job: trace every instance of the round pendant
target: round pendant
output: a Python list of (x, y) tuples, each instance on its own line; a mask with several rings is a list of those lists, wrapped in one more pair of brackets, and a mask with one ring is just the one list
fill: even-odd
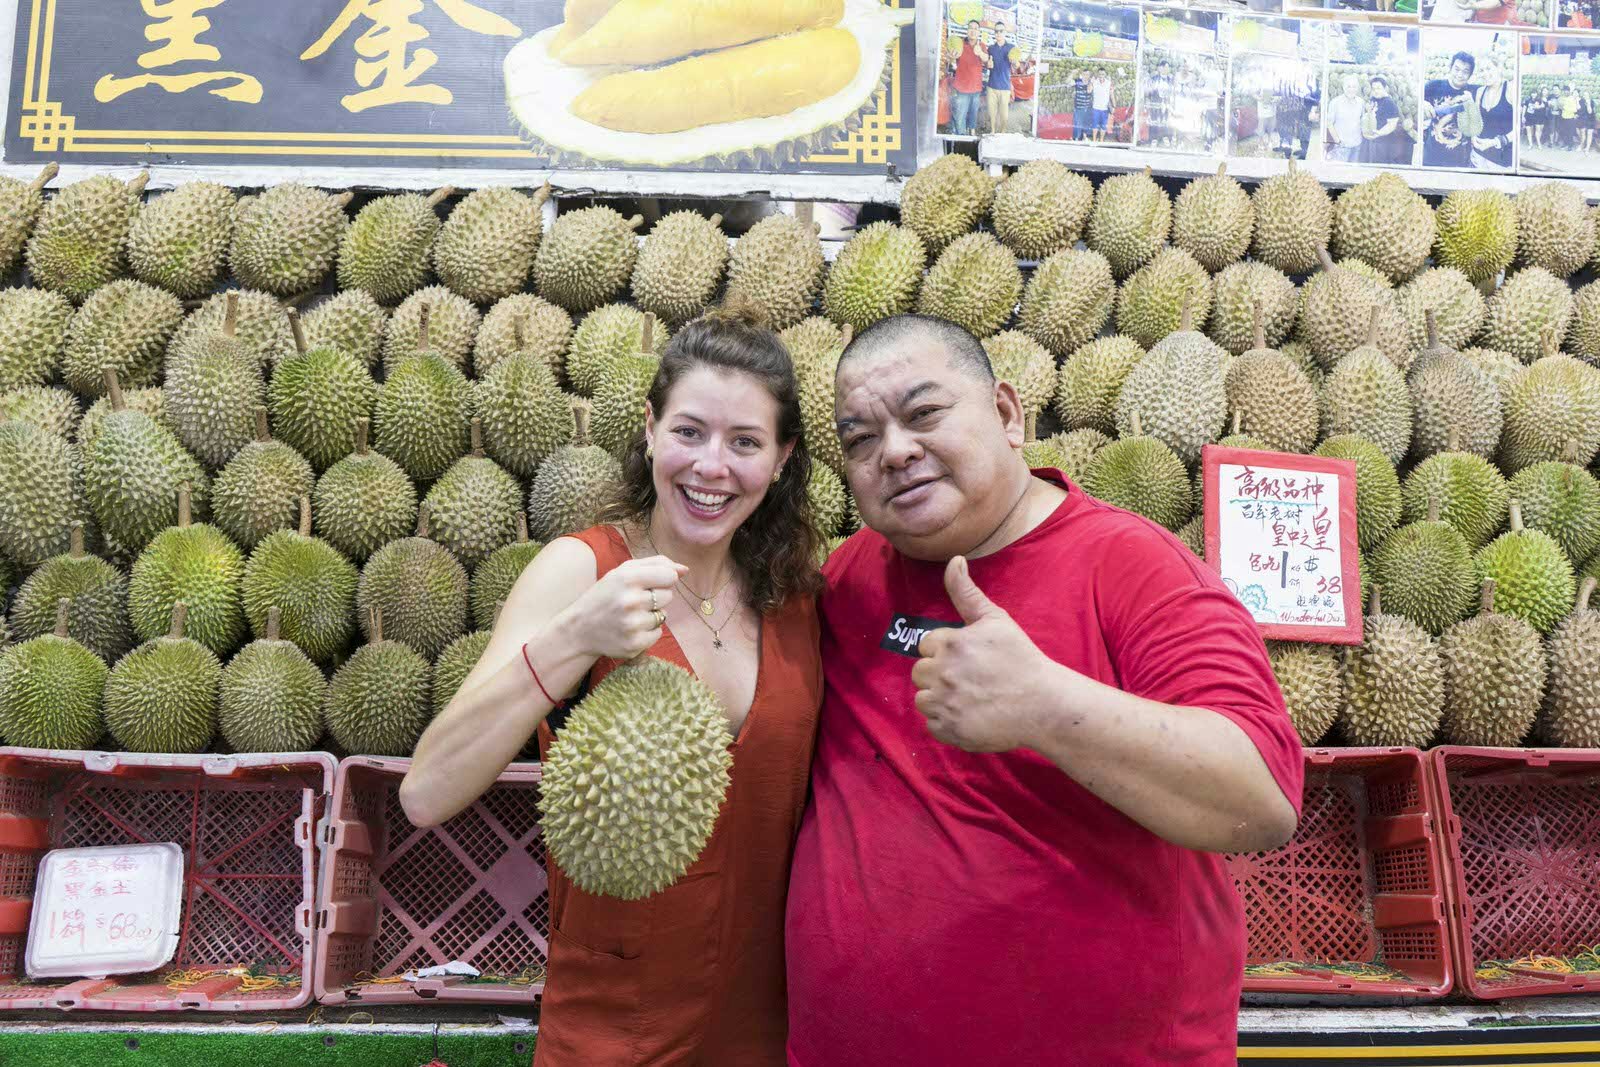
[(708, 617), (714, 613), (714, 606), (712, 602), (708, 600), (702, 600), (700, 608), (702, 612), (702, 614)]

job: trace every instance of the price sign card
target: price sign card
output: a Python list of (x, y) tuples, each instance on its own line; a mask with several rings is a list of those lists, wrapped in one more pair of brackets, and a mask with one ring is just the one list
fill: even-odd
[(1362, 640), (1361, 598), (1355, 503), (1355, 473), (1353, 461), (1207, 445), (1202, 452), (1206, 560), (1253, 615), (1265, 638), (1354, 645)]
[(45, 855), (38, 870), (25, 963), (28, 977), (98, 977), (155, 970), (169, 961), (177, 948), (183, 877), (183, 850), (173, 842), (53, 850)]

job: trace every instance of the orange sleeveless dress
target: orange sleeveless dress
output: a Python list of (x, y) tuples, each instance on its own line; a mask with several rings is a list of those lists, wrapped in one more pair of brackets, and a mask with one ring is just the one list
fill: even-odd
[[(535, 1067), (608, 1067), (639, 1064), (784, 1065), (787, 1028), (784, 943), (785, 905), (793, 847), (805, 802), (822, 688), (815, 600), (806, 595), (763, 619), (757, 682), (752, 706), (731, 749), (733, 756), (730, 788), (707, 848), (679, 882), (642, 900), (626, 901), (589, 894), (573, 885), (552, 861), (548, 864), (551, 922), (548, 967), (536, 1044)], [(600, 577), (631, 557), (619, 531), (604, 524), (574, 535), (592, 548)], [(690, 665), (670, 630), (647, 653), (690, 670)], [(591, 688), (618, 664), (602, 658), (588, 675)], [(555, 738), (547, 721), (537, 733), (542, 758)]]

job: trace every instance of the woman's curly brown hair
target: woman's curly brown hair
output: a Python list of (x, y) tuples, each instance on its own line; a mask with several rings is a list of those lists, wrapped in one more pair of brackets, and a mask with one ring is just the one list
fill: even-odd
[[(687, 373), (701, 366), (745, 374), (760, 382), (778, 404), (778, 444), (794, 443), (792, 454), (756, 509), (735, 532), (729, 550), (748, 604), (764, 615), (780, 609), (793, 595), (815, 593), (822, 587), (818, 567), (824, 540), (814, 524), (808, 493), (812, 462), (803, 438), (798, 388), (790, 355), (758, 306), (734, 293), (721, 305), (688, 324), (667, 343), (647, 397), (653, 411), (664, 412), (672, 389)], [(622, 490), (603, 511), (601, 521), (647, 525), (657, 499), (643, 431), (630, 442), (624, 459)]]

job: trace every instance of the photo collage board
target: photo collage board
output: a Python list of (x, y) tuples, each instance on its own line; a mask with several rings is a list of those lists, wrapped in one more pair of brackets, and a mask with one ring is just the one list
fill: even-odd
[(1002, 131), (1052, 141), (1229, 158), (1286, 158), (1388, 169), (1398, 167), (1600, 178), (1600, 0), (1209, 0), (1184, 6), (1159, 3), (1096, 4), (1085, 0), (945, 0), (942, 53), (938, 65), (938, 135), (956, 141)]

